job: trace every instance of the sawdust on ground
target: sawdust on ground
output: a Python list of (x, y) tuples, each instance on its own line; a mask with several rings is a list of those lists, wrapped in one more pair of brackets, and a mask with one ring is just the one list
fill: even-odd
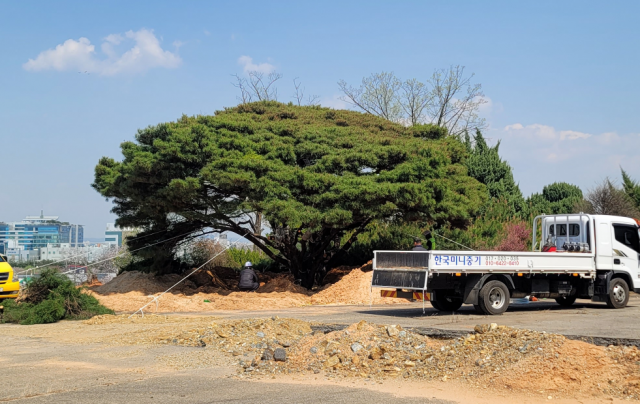
[[(385, 298), (380, 297), (376, 290), (371, 291), (371, 263), (359, 268), (354, 268), (334, 284), (327, 285), (318, 291), (313, 292), (293, 283), (290, 276), (284, 275), (271, 277), (255, 292), (248, 293), (209, 285), (198, 286), (189, 279), (178, 283), (183, 277), (173, 274), (159, 277), (139, 272), (126, 272), (119, 275), (104, 285), (89, 288), (88, 293), (92, 294), (104, 305), (118, 312), (133, 312), (146, 305), (145, 312), (198, 312), (220, 310), (266, 310), (299, 307), (309, 305), (349, 304), (353, 305), (378, 304), (396, 304), (407, 303), (407, 299)], [(161, 296), (156, 302), (152, 299), (176, 284), (171, 291)]]

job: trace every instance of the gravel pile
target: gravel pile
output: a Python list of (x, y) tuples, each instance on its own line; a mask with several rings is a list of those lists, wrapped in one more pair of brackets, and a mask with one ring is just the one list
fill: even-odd
[(362, 321), (342, 331), (337, 331), (326, 334), (320, 333), (307, 337), (289, 351), (290, 360), (285, 364), (272, 364), (256, 370), (255, 374), (301, 372), (325, 373), (331, 377), (363, 377), (377, 380), (392, 377), (431, 379), (461, 379), (476, 378), (502, 370), (530, 356), (536, 356), (543, 360), (565, 341), (562, 336), (508, 328), (496, 324), (477, 326), (475, 334), (447, 342), (436, 340), (405, 330), (399, 325), (379, 326)]
[(156, 342), (162, 344), (175, 344), (185, 346), (194, 346), (209, 347), (238, 356), (254, 352), (259, 356), (267, 349), (274, 350), (278, 348), (288, 348), (295, 344), (304, 336), (311, 333), (309, 322), (293, 319), (281, 319), (275, 316), (270, 319), (252, 319), (215, 322), (204, 328), (197, 328), (178, 333), (174, 337), (160, 339)]
[(640, 352), (634, 347), (610, 347), (606, 349), (582, 342), (567, 340), (563, 336), (490, 324), (476, 326), (475, 332), (465, 337), (447, 341), (431, 339), (393, 325), (385, 326), (370, 324), (362, 321), (343, 330), (325, 334), (319, 332), (301, 339), (299, 343), (288, 349), (286, 362), (266, 361), (249, 363), (241, 361), (240, 377), (260, 377), (293, 374), (321, 375), (329, 379), (357, 378), (376, 383), (389, 378), (444, 381), (456, 380), (480, 389), (490, 388), (516, 390), (533, 395), (573, 396), (578, 393), (595, 394), (636, 399), (640, 398)]
[(129, 319), (124, 316), (99, 316), (84, 323), (114, 331), (107, 342), (122, 345), (170, 345), (200, 348), (187, 354), (167, 357), (162, 362), (177, 369), (218, 365), (237, 364), (239, 378), (269, 378), (292, 375), (338, 379), (358, 379), (373, 383), (381, 382), (385, 379), (455, 381), (474, 388), (518, 392), (537, 397), (574, 397), (578, 396), (617, 397), (636, 400), (640, 398), (640, 351), (634, 347), (611, 346), (606, 348), (567, 339), (560, 335), (511, 328), (494, 324), (479, 325), (467, 336), (451, 340), (434, 339), (407, 330), (398, 325), (377, 325), (362, 321), (343, 330), (329, 332), (313, 331), (309, 322), (275, 317), (267, 319), (221, 320), (213, 318), (181, 318), (173, 316), (148, 316)]

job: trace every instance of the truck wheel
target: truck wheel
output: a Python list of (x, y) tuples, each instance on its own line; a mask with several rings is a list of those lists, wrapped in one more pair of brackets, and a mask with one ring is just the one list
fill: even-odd
[(566, 296), (564, 297), (559, 297), (555, 299), (558, 304), (562, 306), (568, 307), (574, 304), (576, 300), (576, 297)]
[(629, 289), (628, 285), (624, 279), (620, 278), (615, 278), (611, 280), (609, 293), (607, 297), (606, 303), (608, 307), (617, 309), (626, 307), (629, 299)]
[(439, 305), (437, 301), (431, 300), (433, 301), (430, 301), (431, 304), (433, 308), (435, 308), (437, 310), (441, 311), (442, 309), (440, 305)]
[(483, 315), (488, 314), (484, 312), (480, 305), (474, 304), (474, 308), (476, 312), (477, 313)]
[(504, 313), (507, 309), (509, 305), (510, 296), (509, 291), (505, 284), (500, 281), (495, 280), (486, 283), (480, 291), (478, 299), (478, 304), (485, 313), (489, 315), (495, 315)]

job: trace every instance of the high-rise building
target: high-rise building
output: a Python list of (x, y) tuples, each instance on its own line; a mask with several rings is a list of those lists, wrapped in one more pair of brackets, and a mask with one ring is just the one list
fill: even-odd
[(135, 229), (129, 228), (121, 228), (117, 227), (114, 223), (107, 223), (105, 234), (105, 243), (121, 247), (125, 238), (130, 234), (135, 233)]
[(84, 242), (83, 225), (74, 225), (67, 222), (60, 222), (58, 216), (45, 216), (42, 211), (40, 216), (28, 216), (23, 220), (19, 222), (5, 223), (0, 223), (0, 252), (5, 253), (10, 249), (31, 251), (46, 247), (50, 244), (68, 243), (73, 247), (81, 246)]

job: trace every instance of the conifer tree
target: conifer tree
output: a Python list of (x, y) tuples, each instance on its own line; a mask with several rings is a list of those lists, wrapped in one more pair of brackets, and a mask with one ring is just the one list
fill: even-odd
[[(164, 244), (136, 252), (148, 270), (161, 273), (175, 271), (175, 255), (181, 242), (202, 234), (228, 232), (246, 238), (278, 264), (292, 272), (306, 288), (312, 286), (317, 272), (332, 265), (339, 253), (347, 250), (372, 221), (428, 222), (434, 224), (469, 220), (487, 200), (486, 186), (467, 175), (465, 146), (453, 137), (425, 140), (433, 130), (414, 130), (378, 117), (351, 111), (289, 105), (270, 101), (245, 104), (218, 112), (213, 116), (182, 117), (178, 121), (160, 124), (139, 131), (134, 142), (124, 142), (121, 146), (124, 158), (121, 162), (104, 156), (96, 167), (93, 187), (104, 197), (113, 198), (118, 226), (144, 228), (128, 242), (132, 252), (138, 247), (165, 240)], [(255, 231), (257, 214), (261, 217), (270, 234)]]

